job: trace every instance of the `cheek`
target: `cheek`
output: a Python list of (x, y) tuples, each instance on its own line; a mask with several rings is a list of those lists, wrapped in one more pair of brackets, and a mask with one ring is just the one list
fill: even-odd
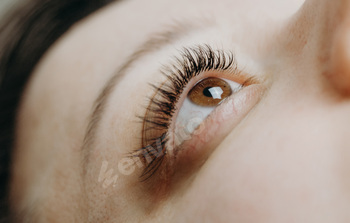
[[(338, 164), (337, 152), (334, 148), (335, 142), (334, 137), (329, 135), (329, 129), (334, 129), (333, 123), (327, 119), (325, 108), (317, 107), (296, 114), (294, 108), (285, 108), (283, 113), (268, 116), (265, 112), (254, 116), (241, 125), (227, 137), (213, 153), (197, 175), (185, 194), (186, 203), (178, 202), (180, 220), (191, 218), (191, 214), (198, 213), (204, 220), (230, 222), (261, 222), (265, 220), (271, 222), (286, 222), (290, 218), (304, 217), (312, 222), (321, 222), (324, 216), (335, 218), (338, 211), (336, 207), (338, 203), (344, 200), (344, 193), (339, 190), (339, 179), (337, 173)], [(326, 213), (320, 216), (316, 213)]]

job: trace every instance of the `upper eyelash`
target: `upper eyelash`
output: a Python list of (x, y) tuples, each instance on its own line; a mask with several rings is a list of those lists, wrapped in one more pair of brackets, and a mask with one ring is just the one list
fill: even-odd
[[(160, 167), (167, 152), (166, 145), (168, 141), (168, 130), (175, 111), (177, 103), (182, 94), (185, 87), (192, 78), (206, 71), (230, 71), (235, 72), (237, 69), (236, 61), (233, 53), (229, 51), (219, 50), (214, 50), (208, 45), (199, 45), (189, 48), (183, 48), (179, 57), (175, 57), (175, 63), (169, 66), (163, 66), (161, 72), (167, 79), (166, 83), (159, 86), (151, 85), (155, 92), (154, 97), (149, 99), (149, 106), (147, 107), (145, 116), (138, 117), (143, 121), (142, 136), (142, 144), (141, 148), (135, 151), (132, 156), (140, 158), (146, 165), (140, 177), (142, 181), (149, 179)], [(148, 137), (147, 132), (157, 130), (161, 132), (159, 136)]]

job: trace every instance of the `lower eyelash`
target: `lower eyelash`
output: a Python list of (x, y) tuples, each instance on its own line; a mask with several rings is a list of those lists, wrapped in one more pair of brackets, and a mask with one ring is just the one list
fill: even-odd
[(135, 157), (140, 158), (143, 163), (147, 165), (146, 166), (143, 171), (140, 177), (141, 181), (145, 181), (149, 179), (158, 169), (161, 165), (167, 153), (166, 146), (166, 145), (168, 141), (167, 133), (164, 133), (161, 137), (157, 138), (151, 145), (148, 145), (139, 149), (134, 152), (133, 157)]
[(139, 117), (143, 123), (141, 148), (134, 151), (131, 156), (140, 158), (144, 162), (145, 167), (140, 177), (142, 182), (147, 180), (155, 174), (162, 164), (167, 153), (167, 145), (169, 140), (168, 131), (174, 114), (177, 109), (176, 106), (188, 82), (194, 77), (199, 75), (203, 72), (210, 71), (228, 71), (235, 73), (237, 68), (235, 59), (233, 53), (220, 50), (214, 50), (208, 45), (199, 45), (192, 48), (184, 48), (181, 52), (181, 57), (175, 57), (176, 64), (169, 66), (164, 66), (160, 72), (167, 77), (167, 81), (158, 87), (152, 84), (151, 85), (155, 92), (154, 97), (149, 99), (149, 105), (146, 109), (146, 115)]

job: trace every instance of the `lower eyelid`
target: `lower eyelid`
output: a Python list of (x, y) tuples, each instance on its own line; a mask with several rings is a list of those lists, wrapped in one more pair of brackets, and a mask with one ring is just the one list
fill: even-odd
[[(261, 97), (264, 88), (259, 84), (254, 84), (244, 88), (240, 91), (232, 95), (212, 112), (194, 132), (189, 140), (186, 141), (178, 147), (174, 147), (174, 143), (171, 139), (169, 142), (173, 144), (167, 147), (174, 150), (172, 152), (176, 160), (175, 166), (182, 166), (190, 164), (201, 163), (197, 161), (207, 158), (216, 146), (217, 147), (224, 138), (230, 133), (258, 102)], [(172, 139), (174, 136), (169, 137)], [(182, 164), (177, 165), (178, 163)]]

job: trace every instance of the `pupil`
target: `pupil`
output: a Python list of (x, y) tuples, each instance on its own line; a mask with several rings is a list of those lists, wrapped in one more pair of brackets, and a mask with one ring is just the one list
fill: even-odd
[(208, 87), (204, 89), (203, 92), (204, 96), (209, 97), (213, 97), (210, 91), (209, 90), (213, 87)]

